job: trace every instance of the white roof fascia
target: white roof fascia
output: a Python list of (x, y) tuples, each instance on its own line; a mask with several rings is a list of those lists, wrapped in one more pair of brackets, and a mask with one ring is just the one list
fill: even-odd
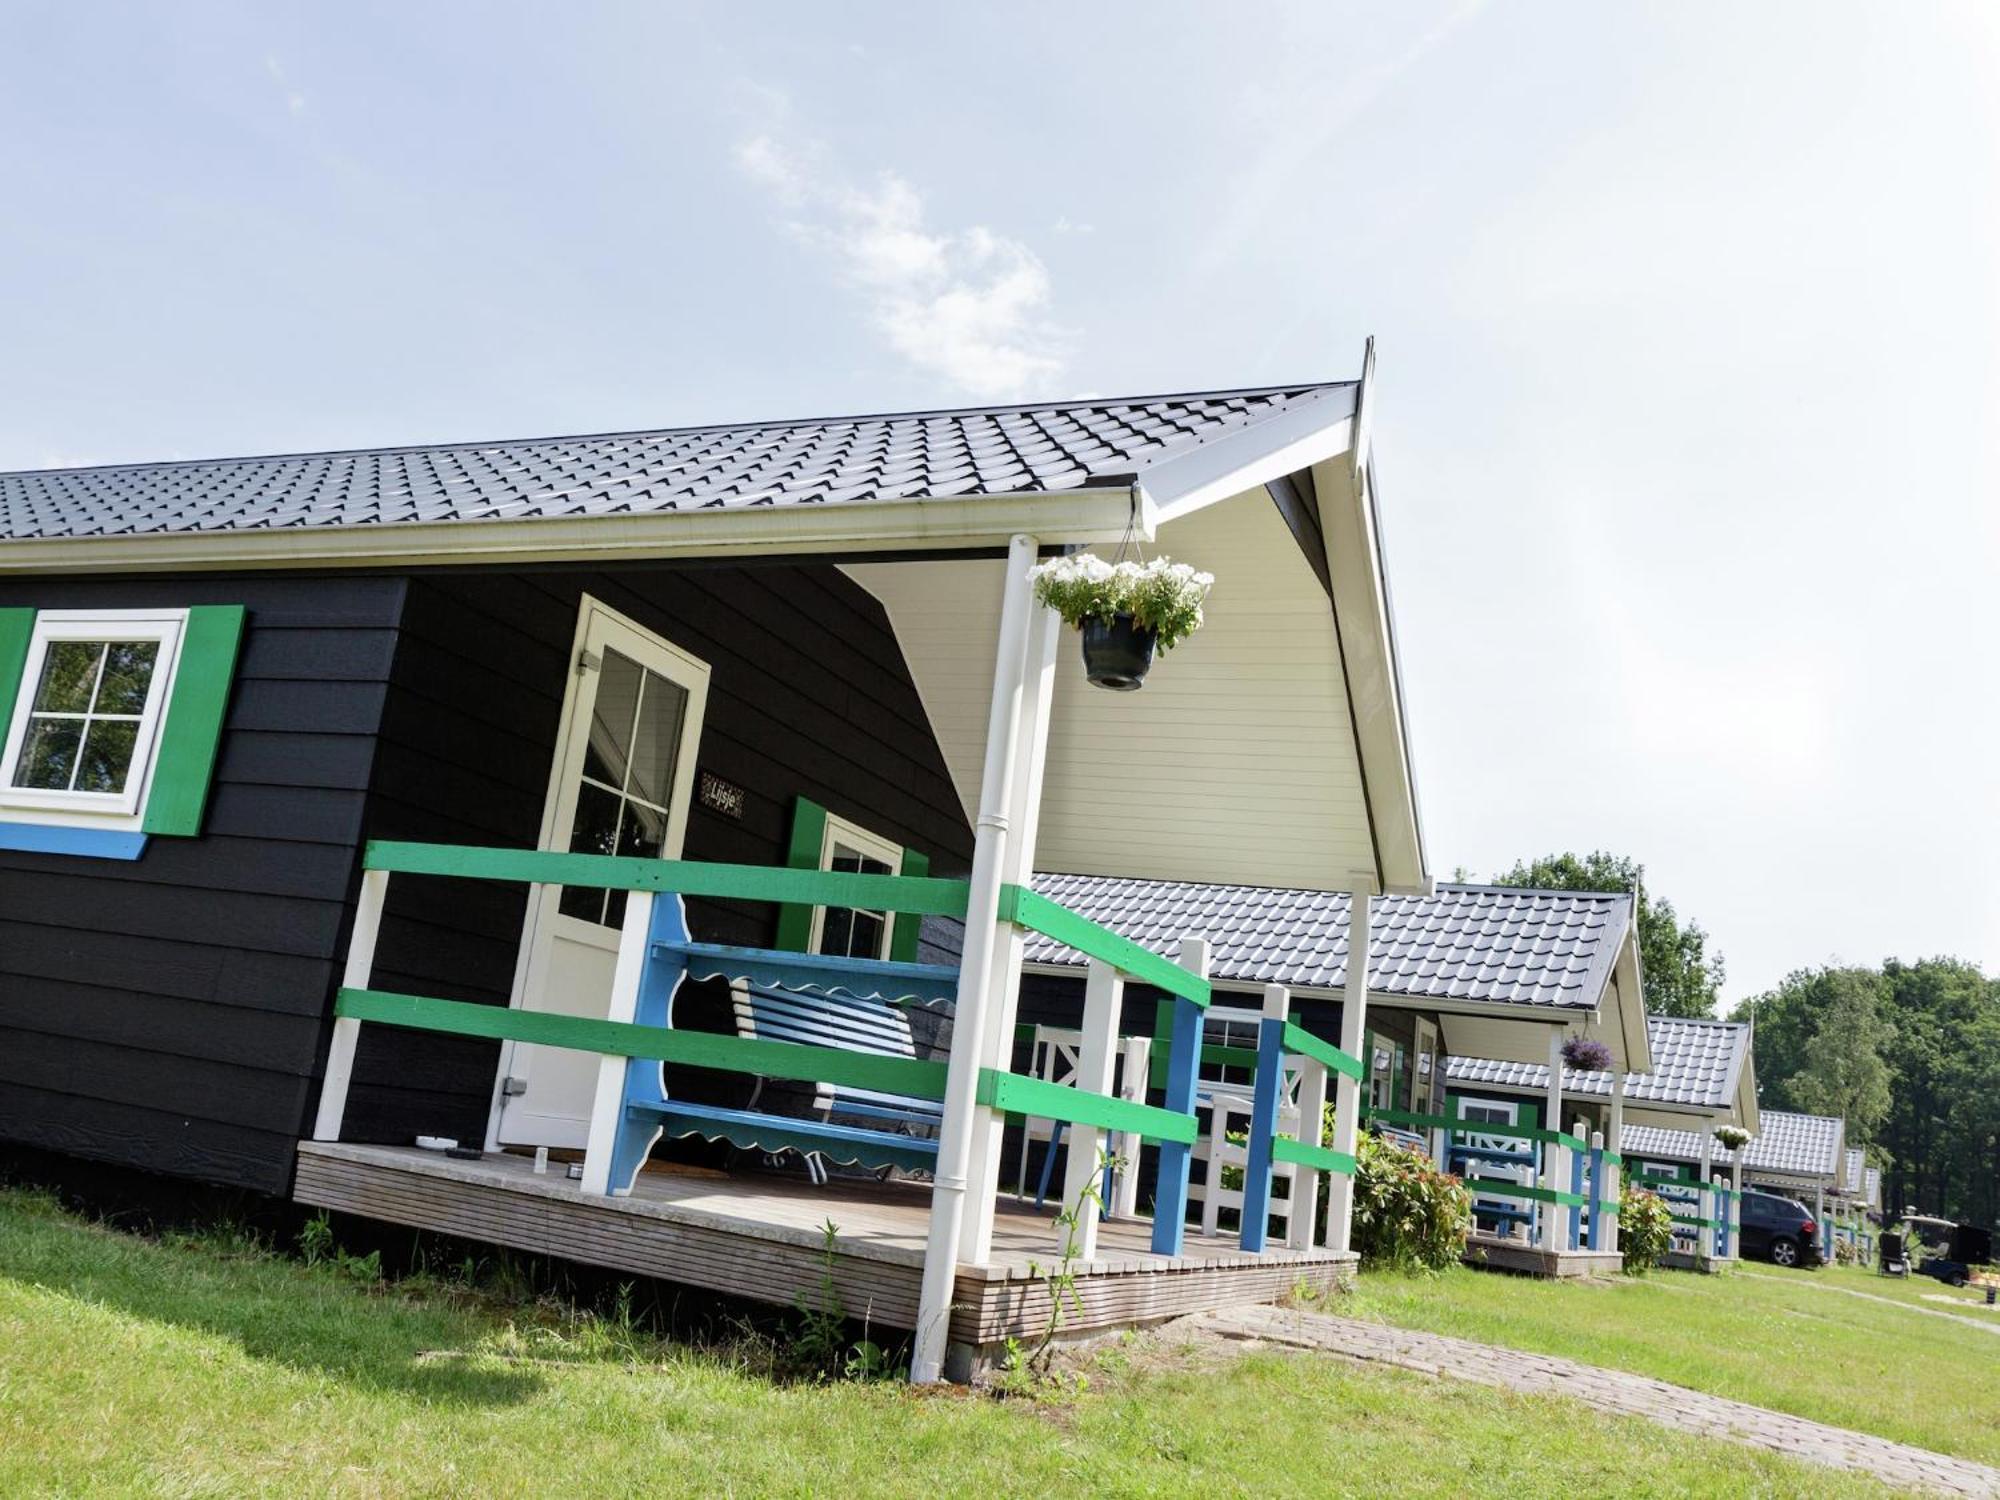
[[(1134, 528), (1136, 492), (1124, 487), (946, 498), (892, 499), (828, 504), (715, 507), (633, 514), (151, 532), (94, 537), (14, 540), (0, 547), (0, 576), (11, 574), (588, 561), (931, 550), (1004, 545), (1016, 534), (1031, 534), (1044, 544), (1116, 543)], [(1151, 541), (1152, 529), (1140, 516), (1140, 536)]]
[(1336, 415), (1329, 418), (1326, 395), (1316, 400), (1298, 403), (1277, 416), (1203, 444), (1145, 469), (1139, 481), (1148, 517), (1158, 525), (1348, 452), (1354, 423), (1350, 411), (1335, 405)]

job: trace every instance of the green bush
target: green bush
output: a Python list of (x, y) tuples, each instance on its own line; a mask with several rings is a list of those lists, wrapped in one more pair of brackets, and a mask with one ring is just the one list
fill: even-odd
[(1354, 1187), (1351, 1241), (1365, 1267), (1440, 1270), (1455, 1264), (1465, 1250), (1472, 1222), (1472, 1197), (1459, 1179), (1435, 1166), (1426, 1155), (1372, 1135), (1361, 1136)]
[(1671, 1248), (1674, 1229), (1670, 1207), (1660, 1195), (1641, 1188), (1628, 1186), (1622, 1195), (1619, 1213), (1619, 1231), (1624, 1270), (1631, 1275), (1643, 1275), (1658, 1264)]

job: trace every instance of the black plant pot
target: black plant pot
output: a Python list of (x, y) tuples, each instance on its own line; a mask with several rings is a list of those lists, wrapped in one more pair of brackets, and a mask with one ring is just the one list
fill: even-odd
[(1082, 651), (1088, 680), (1094, 685), (1117, 691), (1131, 691), (1141, 687), (1152, 663), (1157, 634), (1156, 630), (1137, 626), (1130, 614), (1118, 613), (1108, 625), (1095, 617), (1085, 620), (1081, 627)]

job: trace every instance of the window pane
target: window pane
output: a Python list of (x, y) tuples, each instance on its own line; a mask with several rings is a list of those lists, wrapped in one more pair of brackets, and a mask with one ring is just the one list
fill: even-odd
[(634, 717), (643, 671), (625, 655), (606, 649), (599, 674), (584, 764), (584, 774), (614, 787), (624, 788), (630, 753)]
[(683, 688), (650, 671), (644, 677), (643, 692), (631, 756), (631, 777), (626, 789), (633, 795), (662, 806), (669, 804), (688, 695)]
[(873, 958), (880, 956), (884, 929), (884, 918), (878, 914), (866, 912), (854, 912), (852, 916), (852, 929), (846, 951), (851, 956)]
[(74, 790), (82, 792), (115, 794), (123, 791), (133, 757), (138, 725), (133, 721), (92, 719), (82, 749)]
[[(579, 787), (569, 852), (602, 855), (616, 854), (620, 798), (588, 783)], [(565, 887), (558, 908), (563, 914), (594, 922), (604, 921), (604, 891), (589, 887)]]
[(666, 832), (666, 815), (656, 809), (627, 800), (620, 823), (617, 852), (622, 856), (640, 858), (658, 858), (662, 854)]
[(115, 642), (109, 644), (94, 712), (102, 714), (123, 714), (138, 715), (143, 713), (158, 651), (157, 641)]
[(83, 720), (33, 719), (30, 724), (14, 779), (14, 785), (21, 788), (52, 790), (68, 790), (82, 734)]
[(33, 707), (39, 711), (84, 713), (89, 709), (100, 657), (104, 649), (102, 643), (62, 641), (49, 643)]
[(823, 916), (821, 938), (818, 951), (826, 955), (843, 956), (848, 954), (855, 913), (845, 908), (827, 908)]

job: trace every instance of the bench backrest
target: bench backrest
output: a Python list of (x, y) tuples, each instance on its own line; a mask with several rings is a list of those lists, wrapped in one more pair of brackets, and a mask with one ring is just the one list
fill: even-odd
[[(747, 1037), (914, 1059), (918, 1053), (908, 1014), (903, 1006), (878, 998), (861, 998), (835, 991), (763, 985), (737, 980), (732, 985), (738, 1032)], [(821, 1083), (816, 1087), (817, 1106), (838, 1112), (843, 1104), (856, 1103), (883, 1106), (917, 1120), (934, 1121), (942, 1109), (937, 1101)]]

